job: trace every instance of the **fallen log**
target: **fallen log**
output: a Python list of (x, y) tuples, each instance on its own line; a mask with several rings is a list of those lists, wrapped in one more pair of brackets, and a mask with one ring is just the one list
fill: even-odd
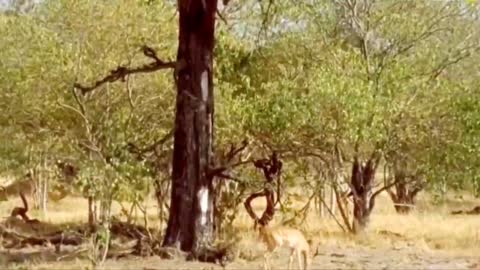
[(9, 240), (12, 242), (4, 247), (11, 248), (23, 248), (29, 246), (33, 246), (37, 245), (44, 246), (48, 244), (55, 245), (81, 245), (85, 239), (81, 235), (75, 234), (68, 234), (64, 232), (55, 235), (45, 236), (25, 236), (1, 226), (0, 227), (0, 233), (4, 240)]
[(454, 215), (459, 215), (463, 214), (468, 215), (480, 215), (480, 206), (477, 206), (470, 210), (468, 210), (462, 211), (464, 210), (452, 211), (451, 214)]

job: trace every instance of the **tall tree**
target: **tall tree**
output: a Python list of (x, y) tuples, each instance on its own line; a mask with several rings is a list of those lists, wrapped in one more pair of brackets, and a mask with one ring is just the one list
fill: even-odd
[[(172, 168), (172, 188), (169, 220), (163, 245), (178, 247), (185, 251), (190, 252), (193, 256), (202, 260), (210, 261), (212, 257), (221, 256), (225, 249), (219, 253), (212, 249), (208, 248), (214, 237), (213, 232), (213, 212), (214, 198), (212, 180), (218, 170), (212, 168), (213, 152), (213, 116), (214, 112), (213, 91), (213, 57), (215, 26), (215, 17), (217, 9), (217, 0), (194, 1), (182, 0), (178, 2), (179, 18), (179, 31), (177, 57), (176, 62), (165, 62), (158, 58), (156, 52), (148, 46), (143, 46), (144, 55), (154, 61), (139, 67), (132, 67), (120, 66), (110, 72), (108, 76), (95, 82), (92, 86), (82, 86), (76, 82), (75, 87), (85, 94), (106, 83), (124, 79), (131, 74), (149, 72), (165, 69), (174, 68), (174, 77), (177, 90), (174, 131), (174, 146)], [(130, 143), (135, 153), (137, 147)]]
[(180, 16), (179, 33), (179, 39), (175, 77), (177, 89), (172, 180), (172, 190), (170, 214), (164, 242), (164, 246), (178, 246), (183, 250), (198, 254), (213, 241), (213, 194), (212, 177), (209, 172), (212, 159), (214, 101), (213, 96), (213, 57), (215, 22), (215, 17), (217, 6), (217, 0), (206, 0), (202, 1), (180, 0), (178, 6)]

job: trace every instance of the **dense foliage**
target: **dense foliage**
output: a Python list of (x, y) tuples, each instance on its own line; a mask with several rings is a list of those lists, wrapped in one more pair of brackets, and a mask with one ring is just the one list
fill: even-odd
[[(373, 151), (381, 151), (387, 160), (401, 159), (426, 176), (436, 192), (447, 188), (470, 189), (480, 196), (480, 75), (477, 63), (480, 57), (478, 8), (467, 3), (431, 1), (380, 1), (370, 11), (353, 14), (361, 29), (345, 27), (353, 18), (334, 1), (282, 1), (272, 4), (254, 1), (234, 1), (222, 11), (227, 22), (218, 21), (215, 67), (216, 77), (216, 148), (220, 151), (230, 143), (237, 143), (246, 138), (282, 151), (294, 160), (287, 165), (286, 174), (294, 185), (295, 173), (303, 165), (299, 160), (313, 152), (322, 159), (331, 159), (340, 148), (346, 160), (350, 160), (356, 145), (362, 155), (367, 156)], [(150, 188), (152, 167), (128, 152), (129, 142), (141, 147), (152, 144), (170, 131), (173, 124), (175, 89), (171, 72), (146, 73), (127, 77), (126, 81), (107, 84), (84, 96), (74, 94), (74, 82), (90, 84), (120, 65), (137, 66), (147, 61), (140, 51), (142, 45), (153, 47), (161, 59), (174, 59), (177, 39), (177, 15), (172, 1), (141, 1), (137, 0), (93, 1), (56, 0), (44, 1), (28, 12), (6, 12), (0, 16), (0, 111), (0, 163), (2, 174), (9, 175), (20, 172), (40, 161), (31, 157), (39, 155), (54, 160), (68, 157), (81, 163), (80, 186), (95, 183), (97, 193), (132, 200), (139, 196), (127, 191), (136, 190), (142, 194)], [(358, 44), (359, 30), (369, 37), (367, 46)], [(254, 180), (254, 172), (242, 171), (242, 178)], [(162, 174), (169, 175), (168, 167)]]

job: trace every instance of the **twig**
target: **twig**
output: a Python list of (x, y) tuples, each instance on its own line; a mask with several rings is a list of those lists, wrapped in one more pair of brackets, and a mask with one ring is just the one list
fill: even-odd
[(275, 0), (268, 0), (268, 3), (266, 11), (264, 9), (262, 5), (263, 4), (260, 4), (261, 12), (263, 17), (262, 21), (257, 37), (257, 39), (256, 43), (258, 44), (259, 42), (263, 32), (266, 34), (268, 26), (270, 14), (270, 10), (274, 1)]
[(218, 8), (217, 6), (216, 13), (217, 15), (225, 25), (228, 25), (227, 21), (218, 9)]
[[(345, 228), (336, 217), (332, 210), (331, 209), (327, 204), (324, 199), (320, 196), (319, 199), (323, 205), (324, 205), (331, 216), (337, 224), (342, 230), (343, 232), (347, 232), (347, 230)], [(348, 221), (347, 224), (348, 226)]]
[(300, 213), (303, 213), (303, 216), (301, 222), (302, 224), (305, 221), (306, 217), (306, 213), (310, 207), (311, 202), (314, 198), (316, 194), (316, 192), (314, 192), (308, 199), (307, 203), (297, 212), (295, 212), (295, 214), (293, 218), (291, 220), (295, 219), (296, 217), (300, 215)]
[(56, 261), (60, 261), (66, 258), (77, 255), (77, 254), (88, 251), (88, 248), (82, 247), (84, 248), (80, 248), (70, 253), (65, 254), (56, 258)]
[(69, 105), (61, 103), (58, 101), (57, 100), (57, 104), (60, 106), (70, 110), (76, 113), (83, 119), (85, 123), (88, 123), (88, 120), (83, 113), (79, 110)]
[[(77, 94), (76, 89), (74, 86), (71, 90), (72, 90), (72, 95), (73, 95), (76, 102), (80, 109), (80, 112), (84, 115), (84, 119), (88, 119), (86, 117), (86, 112), (84, 104), (80, 100), (80, 99)], [(88, 120), (86, 121), (87, 125), (89, 123)]]
[(449, 67), (454, 65), (458, 63), (464, 59), (469, 57), (472, 53), (472, 51), (478, 51), (480, 48), (480, 46), (469, 46), (471, 47), (466, 47), (456, 52), (455, 58), (448, 56), (432, 71), (430, 76), (430, 80), (434, 80), (435, 79), (445, 70)]
[(237, 148), (232, 144), (229, 153), (227, 153), (226, 158), (227, 156), (227, 161), (231, 161), (236, 155), (245, 149), (248, 145), (249, 144), (247, 140), (246, 139), (242, 141), (241, 146)]
[(128, 76), (126, 77), (126, 81), (125, 83), (128, 95), (128, 98), (130, 106), (132, 110), (135, 108), (135, 105), (132, 99), (132, 90), (130, 86), (130, 76)]

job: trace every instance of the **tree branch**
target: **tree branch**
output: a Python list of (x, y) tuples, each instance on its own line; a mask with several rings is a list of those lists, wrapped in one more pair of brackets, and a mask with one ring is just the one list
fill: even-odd
[[(335, 197), (336, 201), (338, 207), (342, 218), (344, 223), (346, 226), (349, 232), (353, 232), (353, 229), (351, 225), (350, 224), (349, 219), (346, 212), (346, 209), (344, 209), (344, 205), (343, 204), (340, 200), (341, 196), (339, 191), (338, 190), (338, 183), (335, 181), (332, 186), (333, 189), (335, 193)], [(353, 192), (355, 190), (351, 188)], [(354, 198), (355, 200), (355, 196), (354, 194)]]
[(208, 175), (211, 177), (219, 176), (225, 172), (226, 171), (238, 166), (252, 162), (251, 158), (246, 160), (247, 161), (240, 161), (235, 163), (231, 163), (234, 158), (240, 153), (248, 146), (248, 142), (247, 140), (243, 140), (241, 146), (237, 147), (236, 147), (232, 144), (230, 149), (229, 151), (225, 156), (225, 162), (226, 164), (208, 169)]
[(471, 46), (463, 48), (462, 49), (456, 52), (454, 56), (447, 56), (432, 72), (431, 70), (430, 80), (433, 80), (437, 78), (445, 70), (449, 67), (454, 65), (471, 56), (472, 52), (476, 52), (476, 51), (480, 50), (480, 46)]
[(155, 151), (156, 147), (160, 145), (162, 145), (171, 138), (173, 137), (173, 129), (171, 129), (165, 136), (160, 139), (156, 141), (150, 145), (143, 148), (138, 148), (135, 144), (131, 143), (131, 142), (127, 144), (128, 152), (138, 154), (142, 155), (149, 152)]
[[(337, 218), (331, 209), (320, 195), (318, 198), (320, 201), (324, 206), (326, 208), (330, 215), (341, 229), (342, 229), (342, 231), (346, 233), (349, 232), (345, 228)], [(348, 224), (348, 218), (347, 220), (347, 226)], [(343, 216), (342, 217), (343, 219)]]
[(131, 74), (140, 73), (149, 73), (157, 71), (162, 69), (175, 68), (177, 63), (173, 61), (168, 61), (166, 62), (158, 58), (155, 51), (151, 48), (145, 45), (142, 48), (143, 54), (147, 57), (153, 59), (153, 61), (149, 63), (139, 67), (129, 68), (125, 66), (119, 66), (115, 69), (111, 71), (109, 75), (97, 81), (91, 86), (85, 86), (78, 83), (74, 83), (74, 87), (80, 89), (83, 95), (84, 95), (94, 90), (104, 84), (114, 82), (120, 80), (125, 82), (125, 77)]
[(242, 141), (241, 146), (237, 148), (232, 144), (231, 147), (230, 151), (227, 153), (226, 158), (228, 162), (232, 160), (236, 155), (244, 150), (248, 145), (249, 144), (247, 140), (246, 139)]
[(266, 192), (267, 191), (263, 190), (262, 191), (252, 194), (245, 200), (244, 205), (246, 210), (249, 215), (254, 221), (258, 221), (259, 218), (257, 216), (253, 210), (251, 206), (251, 201), (252, 201), (256, 198), (264, 196), (266, 196)]
[(216, 175), (217, 177), (225, 179), (231, 180), (235, 182), (239, 183), (243, 182), (239, 179), (234, 177), (227, 174), (221, 173), (220, 173)]
[(220, 19), (225, 25), (228, 25), (228, 23), (226, 19), (225, 18), (218, 9), (218, 6), (216, 12), (217, 15)]
[(245, 161), (241, 161), (236, 163), (230, 164), (223, 166), (216, 167), (208, 170), (209, 172), (208, 174), (211, 176), (220, 176), (226, 171), (239, 166), (249, 163), (253, 161), (252, 159), (249, 159)]
[(268, 27), (270, 16), (270, 11), (274, 2), (274, 0), (268, 0), (268, 4), (265, 10), (261, 2), (263, 2), (261, 0), (257, 1), (260, 2), (260, 7), (263, 19), (262, 17), (262, 20), (261, 25), (258, 33), (256, 43), (258, 44), (263, 32), (266, 36), (267, 29), (268, 31)]

